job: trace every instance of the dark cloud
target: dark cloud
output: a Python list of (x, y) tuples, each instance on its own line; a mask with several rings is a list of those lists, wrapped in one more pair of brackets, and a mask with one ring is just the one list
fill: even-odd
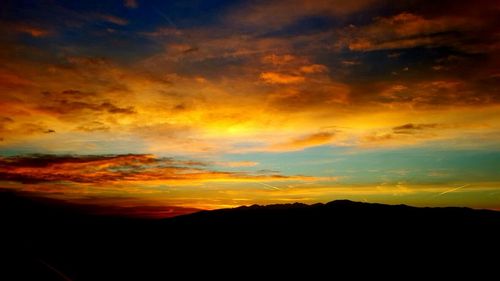
[(399, 126), (397, 126), (392, 129), (395, 134), (412, 134), (416, 132), (424, 130), (429, 129), (437, 128), (439, 125), (435, 123), (425, 124), (417, 124), (409, 123)]
[(56, 105), (46, 106), (41, 106), (40, 109), (61, 114), (66, 114), (78, 111), (89, 110), (94, 111), (114, 113), (129, 114), (134, 114), (135, 112), (134, 107), (128, 107), (122, 108), (112, 104), (108, 102), (104, 102), (100, 104), (96, 104), (85, 102), (81, 102), (64, 100), (60, 100)]
[(13, 201), (22, 200), (30, 203), (29, 206), (44, 205), (48, 205), (52, 209), (68, 212), (73, 212), (99, 215), (127, 217), (156, 218), (164, 218), (187, 214), (199, 211), (201, 210), (196, 208), (162, 205), (158, 205), (154, 203), (148, 202), (135, 197), (120, 196), (118, 197), (109, 196), (103, 197), (86, 195), (79, 198), (73, 198), (70, 200), (58, 199), (51, 197), (63, 194), (59, 192), (52, 192), (48, 194), (43, 192), (27, 191), (15, 191), (5, 188), (0, 187), (0, 196), (5, 199), (9, 199)]
[(120, 17), (108, 14), (95, 14), (95, 19), (110, 23), (117, 25), (122, 25), (120, 26), (126, 25), (128, 24), (128, 20), (121, 18)]
[(68, 89), (70, 90), (65, 90), (60, 93), (66, 95), (80, 95), (84, 94), (80, 91), (78, 90)]
[(52, 128), (47, 128), (47, 126), (44, 122), (40, 121), (33, 123), (29, 123), (25, 122), (21, 123), (16, 123), (13, 118), (7, 117), (0, 117), (0, 132), (6, 134), (10, 136), (14, 133), (20, 134), (26, 136), (26, 135), (47, 134), (55, 133), (55, 130), (51, 129)]
[(454, 127), (448, 124), (430, 123), (407, 123), (402, 125), (393, 127), (389, 130), (384, 130), (377, 132), (371, 133), (366, 135), (361, 139), (365, 143), (379, 143), (402, 142), (413, 142), (425, 139), (431, 139), (444, 134), (443, 130), (445, 130)]
[(173, 107), (174, 112), (175, 111), (183, 111), (187, 109), (187, 106), (184, 104), (179, 104)]
[(405, 10), (410, 10), (428, 17), (438, 17), (443, 15), (447, 15), (457, 17), (480, 18), (485, 21), (491, 21), (498, 20), (497, 14), (500, 9), (500, 4), (495, 0), (458, 1), (448, 0), (437, 1), (434, 3), (430, 3), (426, 0), (418, 0), (414, 1), (401, 1), (397, 3), (391, 3), (391, 6), (395, 9), (400, 11)]
[(69, 64), (74, 67), (105, 67), (111, 65), (112, 63), (110, 60), (104, 57), (81, 56), (70, 56), (66, 58), (66, 59)]
[(90, 98), (94, 98), (97, 94), (93, 92), (85, 92), (80, 90), (74, 89), (68, 89), (59, 92), (49, 91), (44, 91), (41, 93), (43, 97), (49, 100), (49, 101), (62, 99), (75, 100), (81, 101), (83, 99)]
[(390, 7), (383, 1), (379, 1), (378, 6), (386, 12), (374, 14), (370, 24), (365, 23), (353, 25), (345, 31), (344, 35), (348, 38), (348, 45), (351, 50), (364, 51), (387, 49), (405, 49), (420, 46), (432, 47), (443, 45), (462, 51), (486, 53), (490, 52), (492, 46), (498, 45), (497, 28), (500, 22), (498, 15), (500, 8), (498, 1), (492, 0), (466, 1), (441, 1), (432, 4), (425, 0), (401, 1), (397, 3), (391, 3)]
[(157, 161), (151, 155), (143, 154), (110, 155), (63, 155), (41, 154), (33, 154), (29, 155), (5, 157), (0, 157), (0, 168), (15, 167), (47, 167), (52, 165), (63, 164), (92, 163), (100, 161), (105, 161), (118, 163), (121, 160), (127, 160), (131, 163), (143, 164), (155, 162)]
[(248, 27), (261, 28), (266, 30), (279, 29), (297, 22), (306, 18), (322, 16), (336, 17), (349, 15), (363, 10), (371, 6), (380, 1), (376, 0), (359, 0), (355, 1), (333, 0), (314, 1), (298, 0), (271, 0), (269, 1), (247, 1), (233, 9), (227, 16), (230, 25), (243, 25)]
[(0, 181), (9, 181), (18, 182), (24, 184), (33, 184), (42, 182), (46, 182), (43, 180), (33, 175), (33, 176), (28, 174), (24, 175), (6, 172), (0, 172)]
[[(88, 155), (84, 156), (72, 155), (42, 155), (37, 154), (26, 156), (17, 156), (0, 158), (0, 180), (14, 181), (25, 183), (52, 182), (63, 181), (85, 183), (96, 183), (123, 180), (140, 172), (149, 165), (161, 163), (170, 165), (174, 164), (168, 159), (157, 159), (149, 155)], [(184, 167), (176, 167), (176, 169), (182, 170)]]
[(392, 52), (394, 53), (389, 53), (387, 56), (388, 58), (395, 59), (399, 58), (401, 55), (401, 53), (397, 52)]
[(5, 124), (12, 123), (15, 121), (12, 118), (8, 117), (6, 117), (0, 116), (0, 128), (2, 128)]
[[(483, 68), (480, 74), (469, 74), (470, 70), (459, 70), (454, 73), (435, 73), (430, 66), (428, 72), (411, 77), (412, 73), (406, 74), (401, 74), (399, 78), (393, 78), (390, 80), (377, 80), (371, 79), (355, 85), (351, 85), (350, 99), (353, 103), (358, 104), (375, 103), (381, 105), (392, 107), (397, 107), (406, 106), (417, 109), (430, 108), (441, 108), (457, 106), (487, 106), (500, 103), (500, 80), (496, 79), (491, 75), (483, 72), (490, 72)], [(467, 67), (466, 63), (463, 67)], [(474, 67), (472, 69), (478, 69)]]
[(344, 30), (343, 34), (345, 42), (348, 48), (353, 51), (369, 51), (380, 50), (403, 49), (412, 48), (424, 45), (427, 46), (452, 45), (461, 40), (460, 33), (457, 36), (457, 31), (468, 30), (471, 24), (476, 24), (467, 21), (461, 18), (451, 18), (447, 17), (435, 18), (426, 18), (421, 15), (405, 12), (388, 17), (379, 17), (375, 18), (372, 24), (358, 27), (354, 26), (350, 26)]
[(122, 107), (118, 106), (111, 102), (107, 101), (100, 102), (97, 100), (96, 94), (92, 93), (85, 93), (78, 90), (65, 90), (59, 93), (47, 92), (42, 93), (44, 97), (48, 98), (47, 102), (38, 107), (43, 110), (60, 114), (67, 114), (87, 110), (99, 112), (107, 112), (113, 114), (135, 114), (136, 112), (133, 106)]
[(99, 110), (105, 110), (109, 112), (110, 113), (132, 114), (136, 113), (134, 107), (131, 106), (127, 107), (119, 107), (115, 105), (108, 102), (105, 102), (96, 108)]
[(301, 176), (288, 176), (277, 174), (268, 175), (254, 174), (243, 172), (231, 172), (211, 170), (207, 168), (208, 164), (203, 162), (170, 158), (158, 158), (151, 155), (141, 154), (111, 155), (48, 155), (36, 154), (24, 156), (0, 157), (0, 181), (11, 181), (28, 184), (55, 182), (66, 182), (99, 184), (148, 181), (192, 181), (236, 179), (243, 180), (268, 180), (279, 179), (288, 180), (308, 178)]
[(41, 122), (37, 122), (39, 123), (21, 123), (18, 129), (19, 133), (25, 134), (28, 135), (43, 134), (47, 134), (54, 133), (55, 131), (49, 128), (44, 124)]
[(110, 127), (101, 122), (96, 121), (92, 121), (92, 122), (85, 123), (77, 127), (76, 126), (76, 130), (87, 132), (107, 131), (111, 130), (110, 129)]

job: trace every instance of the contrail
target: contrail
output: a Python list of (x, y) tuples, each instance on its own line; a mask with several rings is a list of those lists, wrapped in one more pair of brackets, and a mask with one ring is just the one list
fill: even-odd
[(267, 187), (269, 187), (276, 190), (282, 190), (280, 188), (264, 183), (260, 182), (256, 182)]
[(49, 269), (56, 274), (62, 279), (66, 281), (72, 281), (72, 280), (59, 270), (49, 264), (41, 259), (38, 259), (38, 261), (44, 265)]
[(158, 9), (159, 8), (153, 7), (159, 15), (163, 17), (170, 25), (177, 29), (177, 27), (170, 18)]
[[(172, 27), (177, 30), (179, 30), (179, 29), (175, 23), (171, 20), (171, 18), (161, 11), (161, 10), (154, 6), (151, 7), (156, 11), (156, 13), (159, 15)], [(191, 40), (191, 36), (188, 34), (186, 34), (186, 30), (184, 30), (182, 31), (183, 39), (185, 39), (190, 45), (192, 44)]]
[(452, 192), (456, 191), (465, 187), (469, 186), (469, 184), (466, 184), (461, 186), (448, 190), (447, 190), (438, 194), (437, 196), (436, 194), (436, 197), (439, 196)]

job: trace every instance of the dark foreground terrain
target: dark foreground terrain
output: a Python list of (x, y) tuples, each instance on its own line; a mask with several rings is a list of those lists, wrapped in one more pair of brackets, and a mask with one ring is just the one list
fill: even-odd
[(226, 278), (237, 280), (250, 276), (266, 279), (267, 274), (293, 275), (298, 272), (338, 271), (349, 265), (363, 270), (364, 265), (377, 265), (383, 269), (400, 264), (421, 271), (443, 268), (443, 263), (455, 262), (454, 272), (462, 265), (469, 266), (485, 257), (495, 265), (498, 260), (498, 246), (500, 242), (500, 212), (459, 208), (421, 208), (360, 203), (343, 200), (313, 205), (293, 204), (249, 207), (201, 212), (169, 219), (155, 220), (89, 215), (77, 208), (57, 201), (34, 199), (3, 191), (0, 195), (1, 243), (0, 280), (188, 280), (193, 276), (203, 276), (208, 280)]

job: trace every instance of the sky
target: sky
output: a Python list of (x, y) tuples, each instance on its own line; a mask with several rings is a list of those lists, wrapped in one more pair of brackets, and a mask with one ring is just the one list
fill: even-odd
[(212, 0), (39, 1), (3, 0), (0, 15), (0, 188), (34, 196), (58, 199), (77, 204), (84, 204), (150, 216), (169, 216), (191, 212), (196, 209), (214, 209), (256, 204), (329, 202), (337, 199), (421, 206), (460, 206), (500, 210), (500, 7), (499, 1), (479, 0), (474, 1), (298, 0), (237, 1)]

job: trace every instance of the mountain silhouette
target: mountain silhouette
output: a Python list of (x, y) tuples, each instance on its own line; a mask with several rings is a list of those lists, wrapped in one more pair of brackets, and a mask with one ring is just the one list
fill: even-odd
[(323, 263), (340, 265), (345, 264), (370, 264), (386, 262), (400, 262), (423, 255), (424, 262), (433, 263), (480, 256), (471, 254), (475, 251), (495, 251), (500, 231), (500, 212), (462, 208), (419, 208), (402, 205), (389, 205), (353, 202), (348, 200), (339, 200), (323, 204), (308, 205), (299, 203), (262, 206), (257, 205), (201, 212), (165, 219), (146, 219), (90, 214), (80, 207), (58, 200), (26, 197), (12, 192), (2, 191), (0, 195), (0, 218), (2, 229), (0, 236), (2, 243), (0, 280), (169, 280), (181, 273), (184, 280), (202, 272), (208, 276), (217, 277), (228, 273), (228, 269), (254, 273), (259, 272), (280, 271), (284, 264), (288, 270), (311, 268)]

